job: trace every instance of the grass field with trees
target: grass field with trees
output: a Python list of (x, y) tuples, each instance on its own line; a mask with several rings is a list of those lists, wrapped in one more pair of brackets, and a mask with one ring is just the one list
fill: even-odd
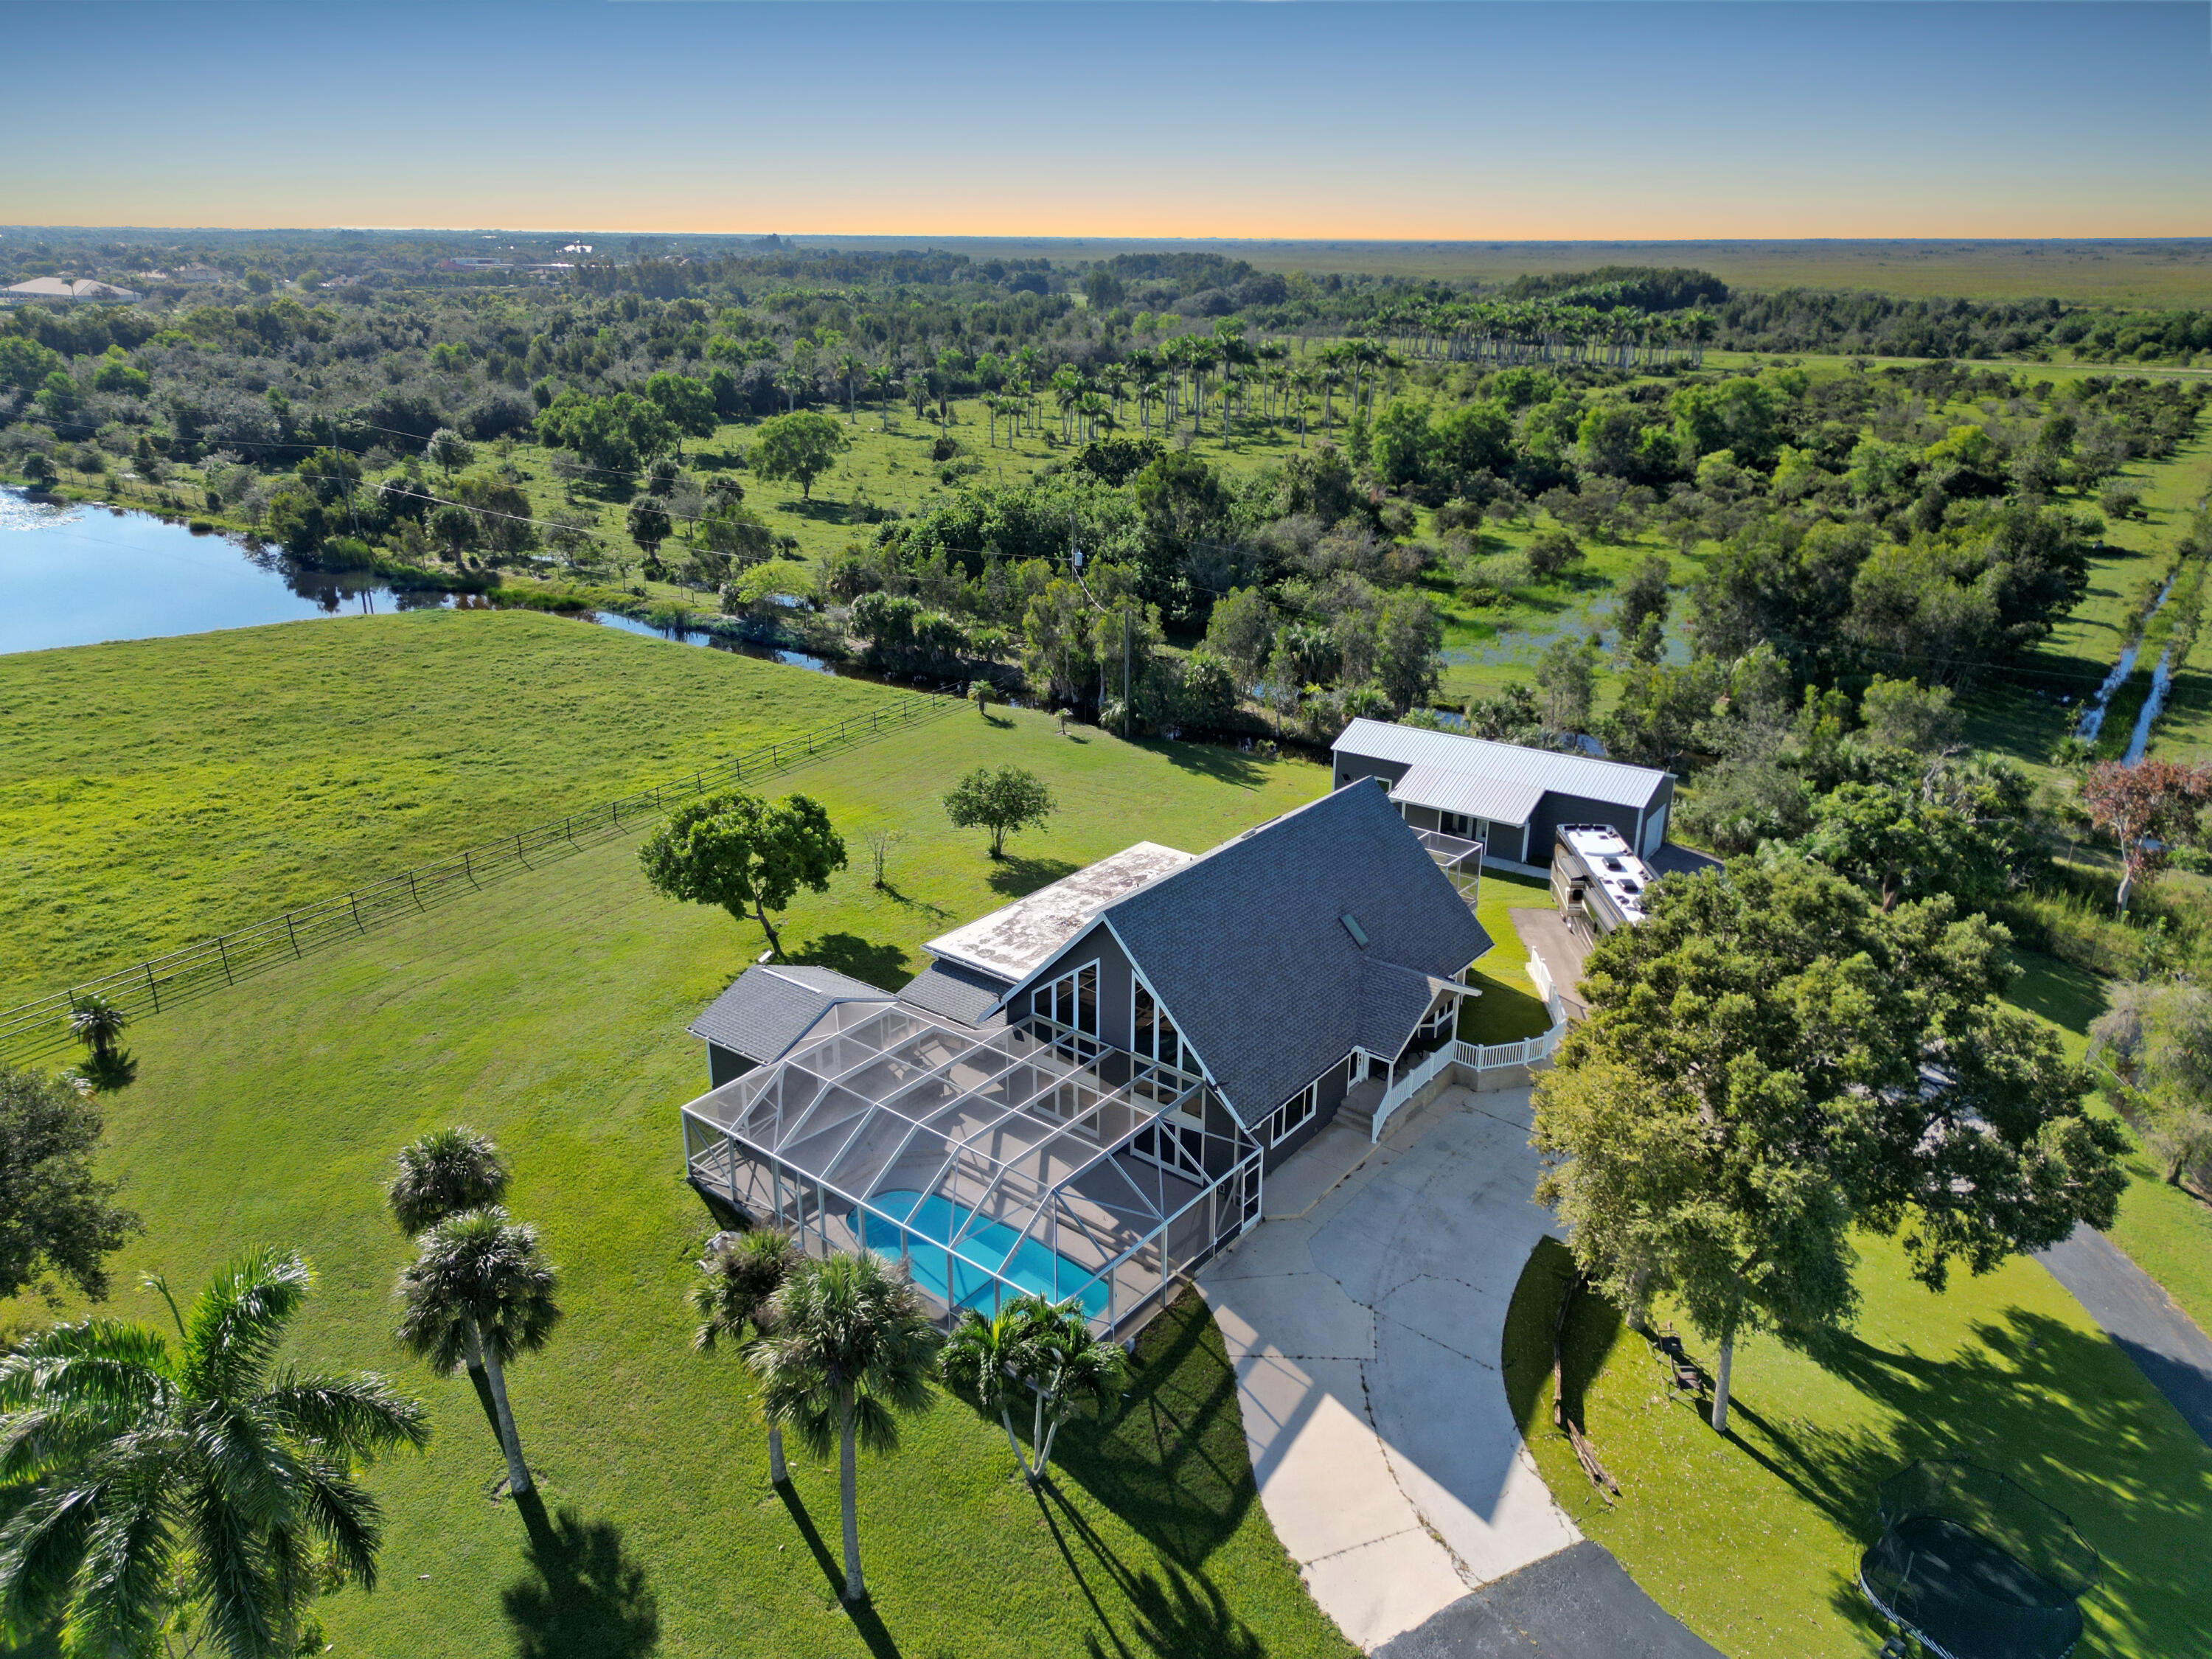
[[(1577, 1296), (1565, 1335), (1568, 1408), (1622, 1490), (1610, 1504), (1594, 1487), (1553, 1420), (1553, 1337), (1572, 1259), (1551, 1240), (1532, 1257), (1513, 1297), (1501, 1359), (1516, 1418), (1552, 1490), (1586, 1534), (1605, 1546), (1662, 1605), (1735, 1659), (1847, 1659), (1873, 1651), (1885, 1635), (1856, 1589), (1858, 1555), (1879, 1536), (1875, 1488), (1914, 1458), (1962, 1459), (2009, 1471), (2071, 1516), (2103, 1559), (2103, 1581), (2083, 1604), (2088, 1630), (2081, 1652), (2146, 1658), (2187, 1652), (2201, 1633), (2202, 1539), (2212, 1522), (2212, 1451), (2040, 1266), (2018, 1259), (1986, 1279), (1958, 1279), (1939, 1297), (1911, 1281), (1903, 1252), (1892, 1241), (1863, 1238), (1864, 1310), (1851, 1333), (1817, 1356), (1754, 1338), (1738, 1356), (1732, 1431), (1715, 1436), (1697, 1395), (1676, 1388), (1662, 1353), (1596, 1296)], [(1679, 1324), (1691, 1358), (1711, 1373), (1714, 1354)], [(1655, 1330), (1674, 1316), (1662, 1304)]]
[[(759, 929), (649, 892), (630, 840), (608, 844), (131, 1030), (141, 1079), (109, 1105), (107, 1158), (149, 1228), (113, 1261), (115, 1313), (151, 1319), (160, 1310), (137, 1275), (156, 1267), (185, 1286), (247, 1243), (298, 1248), (320, 1275), (296, 1334), (319, 1364), (381, 1370), (430, 1403), (429, 1449), (381, 1462), (369, 1477), (390, 1517), (379, 1590), (335, 1595), (318, 1611), (337, 1653), (615, 1655), (747, 1652), (1034, 1654), (1041, 1651), (1350, 1653), (1308, 1598), (1254, 1497), (1229, 1366), (1202, 1306), (1188, 1301), (1146, 1334), (1120, 1409), (1060, 1434), (1053, 1490), (1033, 1496), (995, 1423), (949, 1396), (909, 1425), (904, 1449), (863, 1466), (860, 1508), (873, 1603), (855, 1620), (837, 1609), (836, 1473), (794, 1453), (795, 1498), (774, 1493), (744, 1364), (692, 1351), (689, 1292), (713, 1219), (684, 1183), (674, 1109), (706, 1085), (702, 1053), (684, 1026), (762, 948)], [(872, 825), (904, 831), (878, 890), (865, 857), (792, 905), (783, 926), (791, 956), (892, 985), (921, 966), (920, 941), (1146, 834), (1196, 851), (1313, 795), (1326, 776), (1312, 765), (1181, 745), (1133, 746), (1033, 714), (952, 705), (945, 717), (822, 762), (772, 786), (812, 795), (857, 849)], [(367, 618), (170, 641), (167, 675), (137, 677), (137, 702), (106, 705), (109, 720), (157, 720), (173, 683), (220, 670), (245, 700), (279, 696), (299, 665), (283, 644), (390, 658), (393, 679), (326, 678), (320, 696), (356, 755), (402, 755), (445, 714), (391, 696), (392, 684), (439, 679), (455, 704), (497, 701), (519, 658), (538, 682), (599, 681), (605, 727), (656, 734), (610, 744), (607, 775), (699, 754), (761, 699), (886, 696), (877, 688), (537, 617), (470, 614)], [(507, 1379), (540, 1492), (537, 1507), (492, 1502), (504, 1465), (467, 1380), (436, 1381), (395, 1343), (394, 1275), (413, 1252), (386, 1212), (382, 1186), (404, 1142), (455, 1121), (495, 1137), (514, 1170), (508, 1207), (540, 1228), (567, 1317)], [(253, 726), (193, 734), (201, 763), (234, 767), (233, 829), (297, 842), (309, 867), (389, 848), (343, 811), (301, 817), (283, 768), (252, 787)], [(994, 862), (975, 835), (949, 825), (935, 798), (971, 766), (1012, 761), (1042, 775), (1066, 809)], [(492, 776), (544, 770), (543, 732), (514, 718), (478, 731), (477, 756)], [(447, 776), (411, 783), (447, 826), (501, 809), (502, 796)], [(223, 858), (190, 842), (171, 848), (166, 867), (218, 879)], [(101, 840), (137, 821), (125, 778), (90, 836)], [(453, 628), (496, 629), (501, 644), (447, 656)], [(159, 906), (161, 893), (122, 882), (117, 860), (116, 908)], [(4, 1309), (12, 1329), (53, 1316), (33, 1301)], [(122, 659), (138, 646), (45, 655)]]
[[(301, 568), (489, 595), (494, 605), (0, 659), (1, 1003), (866, 708), (885, 689), (638, 639), (525, 609), (607, 609), (863, 661), (881, 678), (982, 691), (918, 728), (794, 773), (855, 854), (776, 921), (791, 955), (890, 986), (919, 968), (921, 941), (1144, 835), (1198, 851), (1325, 787), (1310, 762), (1180, 735), (1326, 741), (1361, 713), (1561, 748), (1594, 732), (1613, 755), (1682, 773), (1679, 832), (1723, 854), (1811, 859), (1881, 914), (1936, 899), (2009, 929), (2013, 1001), (2051, 1022), (2079, 1059), (2116, 986), (2212, 973), (2203, 827), (2181, 813), (2164, 871), (2097, 808), (2162, 660), (2175, 681), (2153, 757), (2198, 761), (2212, 706), (2194, 651), (2212, 562), (2206, 323), (2174, 262), (2081, 275), (2081, 302), (2022, 298), (1997, 258), (1977, 301), (1753, 285), (1702, 269), (1577, 265), (1456, 281), (1298, 270), (1183, 250), (1060, 256), (642, 245), (560, 274), (433, 273), (436, 249), (398, 240), (304, 253), (226, 243), (224, 283), (135, 310), (15, 311), (0, 319), (0, 468), (52, 490), (250, 531)], [(1254, 1504), (1218, 1338), (1194, 1304), (1148, 1334), (1124, 1412), (1063, 1437), (1059, 1494), (1031, 1498), (976, 1414), (945, 1401), (862, 1487), (875, 1613), (836, 1616), (830, 1486), (805, 1466), (791, 1510), (765, 1485), (743, 1369), (690, 1354), (684, 1299), (708, 1223), (678, 1180), (672, 1113), (703, 1071), (682, 1026), (764, 943), (719, 910), (656, 899), (617, 842), (131, 1030), (140, 1081), (111, 1102), (113, 1163), (150, 1226), (117, 1261), (191, 1282), (243, 1242), (301, 1248), (324, 1272), (301, 1334), (320, 1362), (398, 1370), (390, 1284), (403, 1256), (376, 1183), (398, 1144), (458, 1118), (499, 1136), (516, 1164), (513, 1205), (562, 1269), (567, 1321), (512, 1382), (543, 1503), (492, 1508), (501, 1461), (465, 1385), (431, 1382), (433, 1449), (374, 1474), (398, 1520), (382, 1590), (332, 1600), (325, 1623), (356, 1650), (645, 1653), (781, 1644), (817, 1620), (825, 1651), (1340, 1651)], [(2112, 1651), (2155, 1653), (2178, 1638), (2168, 1522), (2202, 1523), (2203, 1469), (2162, 1404), (2039, 1269), (2016, 1262), (1927, 1303), (1881, 1242), (1864, 1247), (1862, 1321), (1813, 1360), (1745, 1335), (1735, 1437), (1682, 1443), (1686, 1414), (1646, 1389), (1637, 1338), (1580, 1336), (1595, 1435), (1637, 1495), (1591, 1525), (1657, 1595), (1735, 1651), (1843, 1651), (1866, 1634), (1835, 1577), (1876, 1465), (1936, 1444), (2082, 1443), (2068, 1479), (2123, 1567), (2093, 1612)], [(2202, 1322), (2212, 1322), (2212, 1162), (2153, 1158), (2203, 1106), (2132, 1085), (2091, 1109), (2131, 1124), (2115, 1237)], [(961, 775), (1012, 763), (1036, 772), (1060, 810), (994, 859), (938, 804)], [(1543, 890), (1493, 874), (1481, 908), (1499, 946), (1462, 1034), (1497, 1042), (1544, 1023), (1504, 912)], [(2139, 651), (2094, 742), (2071, 738), (2085, 700), (2128, 646)], [(1702, 1528), (1638, 1501), (1688, 1480)], [(1563, 1496), (1580, 1474), (1547, 1441), (1538, 1458)], [(2041, 1059), (2039, 1090), (2082, 1091)], [(2123, 849), (2141, 877), (2115, 908)], [(2145, 1485), (2145, 1448), (2179, 1484)]]

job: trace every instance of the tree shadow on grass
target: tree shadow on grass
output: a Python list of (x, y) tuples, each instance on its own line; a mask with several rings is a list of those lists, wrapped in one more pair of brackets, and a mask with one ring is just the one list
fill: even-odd
[(1248, 789), (1256, 788), (1267, 776), (1266, 767), (1252, 755), (1223, 744), (1178, 742), (1150, 742), (1142, 746), (1155, 750), (1177, 768), (1215, 781)]
[[(2157, 1450), (2185, 1444), (2168, 1405), (2147, 1385), (2124, 1352), (2101, 1334), (2015, 1306), (1971, 1327), (1972, 1341), (1942, 1358), (1881, 1348), (1849, 1334), (1825, 1344), (1812, 1359), (1882, 1411), (1866, 1426), (1836, 1426), (1764, 1412), (1757, 1370), (1739, 1367), (1730, 1440), (1864, 1548), (1880, 1536), (1876, 1510), (1880, 1484), (1907, 1464), (1921, 1459), (1968, 1461), (2005, 1474), (2069, 1516), (2106, 1564), (2097, 1611), (2136, 1650), (2170, 1651), (2191, 1616), (2173, 1575), (2182, 1568), (2174, 1540), (2202, 1538), (2212, 1520), (2212, 1495), (2204, 1481)], [(1838, 1610), (1853, 1607), (1850, 1594), (1837, 1595)]]
[(869, 1601), (855, 1604), (843, 1601), (844, 1576), (842, 1565), (833, 1555), (793, 1487), (787, 1483), (776, 1491), (823, 1576), (831, 1593), (876, 1659), (899, 1659), (900, 1650)]
[[(1091, 1585), (1068, 1540), (1071, 1536), (1105, 1571), (1133, 1620), (1135, 1638), (1142, 1646), (1160, 1656), (1219, 1655), (1224, 1659), (1260, 1659), (1265, 1649), (1256, 1634), (1231, 1608), (1219, 1589), (1203, 1576), (1168, 1567), (1164, 1572), (1128, 1566), (1060, 1492), (1036, 1493), (1048, 1528), (1116, 1654), (1126, 1656), (1131, 1654)], [(1093, 1656), (1105, 1651), (1096, 1634), (1086, 1634), (1086, 1649)]]
[(2039, 952), (2014, 951), (2012, 960), (2021, 971), (2008, 990), (2006, 999), (2075, 1034), (2086, 1036), (2089, 1024), (2105, 1010), (2106, 994), (2104, 982), (2091, 970)]
[(1010, 854), (994, 862), (987, 878), (987, 884), (994, 891), (1010, 896), (1021, 896), (1074, 872), (1079, 866), (1062, 859)]
[(657, 1602), (642, 1569), (624, 1550), (619, 1528), (606, 1522), (586, 1522), (571, 1508), (549, 1517), (539, 1495), (533, 1492), (516, 1500), (527, 1532), (530, 1572), (501, 1592), (502, 1607), (514, 1634), (517, 1659), (641, 1659), (657, 1651), (660, 1633)]
[(946, 908), (931, 902), (916, 898), (907, 894), (894, 883), (887, 879), (876, 889), (893, 902), (903, 907), (919, 911), (938, 920), (949, 919), (952, 913)]
[[(1256, 1494), (1237, 1399), (1235, 1376), (1205, 1305), (1194, 1291), (1187, 1291), (1146, 1328), (1132, 1362), (1129, 1389), (1117, 1412), (1104, 1419), (1078, 1419), (1063, 1429), (1055, 1451), (1059, 1469), (1128, 1525), (1164, 1557), (1195, 1570), (1236, 1531)], [(1072, 1525), (1085, 1525), (1067, 1509)]]
[(904, 951), (896, 945), (871, 942), (848, 932), (839, 932), (811, 939), (790, 951), (785, 959), (795, 964), (822, 966), (881, 988), (895, 989), (910, 978)]

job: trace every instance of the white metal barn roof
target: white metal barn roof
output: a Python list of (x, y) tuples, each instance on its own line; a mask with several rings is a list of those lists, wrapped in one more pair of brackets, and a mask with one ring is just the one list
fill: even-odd
[(1393, 801), (1510, 824), (1526, 823), (1545, 792), (1536, 786), (1503, 781), (1434, 766), (1413, 765), (1389, 792)]
[[(1607, 760), (1534, 749), (1455, 734), (1362, 719), (1353, 720), (1333, 746), (1332, 750), (1571, 795), (1636, 810), (1648, 806), (1667, 780), (1665, 772)], [(1505, 819), (1504, 813), (1481, 815)]]

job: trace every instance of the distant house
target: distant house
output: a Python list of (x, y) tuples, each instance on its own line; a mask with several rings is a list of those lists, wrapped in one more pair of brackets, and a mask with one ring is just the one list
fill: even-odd
[(0, 290), (0, 301), (10, 302), (65, 302), (135, 303), (143, 298), (140, 293), (91, 279), (70, 279), (48, 276), (34, 278)]
[(217, 283), (223, 280), (223, 274), (220, 270), (203, 263), (195, 262), (181, 265), (174, 272), (174, 280), (185, 284), (201, 285)]
[(1674, 779), (1663, 771), (1579, 755), (1560, 753), (1360, 718), (1352, 721), (1333, 746), (1334, 783), (1338, 789), (1364, 778), (1379, 778), (1409, 824), (1483, 842), (1486, 863), (1529, 875), (1548, 875), (1555, 835), (1565, 824), (1604, 824), (1615, 830), (1630, 848), (1664, 866), (1680, 849), (1665, 849)]
[[(1454, 1036), (1469, 968), (1492, 945), (1476, 918), (1480, 848), (1409, 828), (1378, 786), (1339, 790), (1198, 856), (1144, 842), (927, 944), (933, 963), (895, 996), (806, 981), (787, 990), (751, 969), (692, 1029), (709, 1037), (712, 1091), (683, 1108), (688, 1171), (705, 1191), (794, 1232), (817, 1253), (868, 1249), (902, 1256), (945, 1316), (1024, 1291), (1079, 1301), (1104, 1330), (1127, 1333), (1159, 1307), (1177, 1280), (1256, 1219), (1264, 1177), (1336, 1118), (1349, 1115), (1364, 1135), (1394, 1082), (1410, 1089)], [(730, 1077), (712, 1046), (757, 1063)]]

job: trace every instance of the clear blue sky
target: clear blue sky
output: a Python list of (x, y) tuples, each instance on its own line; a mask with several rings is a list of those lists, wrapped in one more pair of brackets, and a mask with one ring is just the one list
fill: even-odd
[(2212, 234), (2212, 19), (2206, 4), (2046, 3), (653, 3), (198, 5), (119, 3), (16, 7), (7, 21), (9, 160), (0, 166), (0, 223), (434, 226), (796, 233), (1507, 239), (1736, 237), (2200, 235)]

